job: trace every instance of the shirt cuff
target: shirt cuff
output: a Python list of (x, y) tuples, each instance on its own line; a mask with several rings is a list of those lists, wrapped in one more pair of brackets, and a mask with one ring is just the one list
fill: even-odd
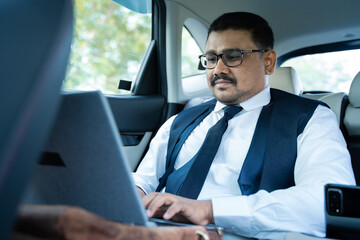
[(252, 236), (251, 230), (251, 226), (252, 218), (248, 204), (247, 196), (239, 196), (235, 197), (231, 196), (232, 197), (221, 197), (213, 198), (212, 201), (213, 213), (215, 225), (225, 228), (223, 230), (233, 233), (246, 236)]
[(141, 189), (146, 195), (149, 193), (156, 191), (154, 190), (152, 185), (148, 183), (148, 181), (135, 173), (132, 173), (132, 177), (133, 179), (134, 185)]

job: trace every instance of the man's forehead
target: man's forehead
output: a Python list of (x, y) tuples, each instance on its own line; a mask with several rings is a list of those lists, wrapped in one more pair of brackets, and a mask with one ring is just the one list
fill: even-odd
[(210, 51), (217, 52), (221, 51), (225, 51), (228, 49), (245, 49), (251, 47), (256, 46), (251, 37), (252, 37), (250, 32), (246, 30), (242, 30), (226, 29), (228, 30), (220, 31), (215, 31), (211, 32), (207, 40), (205, 48), (206, 52)]

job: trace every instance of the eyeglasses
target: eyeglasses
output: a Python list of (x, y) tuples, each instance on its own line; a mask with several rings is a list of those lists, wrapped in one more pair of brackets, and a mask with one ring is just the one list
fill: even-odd
[(207, 69), (214, 69), (216, 66), (219, 59), (220, 58), (221, 58), (224, 64), (229, 67), (235, 67), (241, 65), (243, 60), (244, 54), (245, 53), (261, 52), (262, 53), (267, 51), (269, 51), (264, 49), (256, 50), (246, 50), (235, 49), (227, 51), (226, 51), (220, 54), (211, 53), (207, 53), (199, 56), (200, 61), (203, 67)]

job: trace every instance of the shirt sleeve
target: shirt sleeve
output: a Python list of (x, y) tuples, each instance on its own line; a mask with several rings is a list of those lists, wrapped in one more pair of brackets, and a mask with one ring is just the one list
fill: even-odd
[(324, 185), (328, 183), (334, 183), (355, 185), (355, 181), (349, 153), (346, 147), (346, 143), (338, 126), (335, 114), (330, 109), (319, 105), (305, 128), (303, 133), (298, 136), (297, 148), (298, 152), (294, 170), (295, 186), (285, 189), (269, 192), (261, 190), (252, 195), (246, 196), (225, 197), (213, 198), (212, 201), (215, 224), (222, 226), (227, 230), (245, 236), (260, 238), (270, 238), (285, 232), (298, 232), (310, 234), (321, 237), (325, 237), (325, 208)]
[(156, 135), (152, 140), (150, 144), (149, 149), (145, 156), (141, 162), (136, 172), (132, 174), (135, 185), (143, 190), (147, 194), (155, 191), (159, 183), (159, 178), (165, 173), (166, 157), (169, 134), (172, 123), (175, 118), (175, 115), (166, 121), (161, 127), (158, 131)]

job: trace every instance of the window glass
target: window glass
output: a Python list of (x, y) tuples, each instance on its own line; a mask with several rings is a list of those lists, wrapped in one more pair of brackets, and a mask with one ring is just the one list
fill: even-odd
[(208, 87), (205, 72), (205, 70), (199, 70), (198, 68), (199, 64), (199, 60), (198, 56), (202, 54), (202, 52), (194, 39), (185, 27), (183, 27), (182, 34), (182, 84), (183, 90), (185, 95), (189, 96), (198, 95), (198, 94), (203, 95), (210, 95), (211, 93)]
[(281, 66), (291, 66), (297, 71), (302, 81), (304, 91), (314, 91), (321, 90), (319, 91), (348, 92), (352, 81), (355, 76), (360, 70), (360, 50), (349, 50), (345, 51), (308, 55), (302, 56), (291, 59), (283, 63)]
[(80, 90), (100, 90), (104, 93), (125, 93), (128, 91), (118, 90), (119, 79), (131, 81), (135, 80), (137, 74), (148, 46), (151, 40), (151, 14), (142, 14), (134, 12), (118, 4), (111, 1), (97, 0), (74, 0), (75, 6), (74, 10), (75, 14), (75, 29), (68, 73), (62, 88)]
[(201, 73), (205, 72), (203, 71), (198, 69), (199, 60), (198, 56), (202, 54), (202, 53), (199, 47), (196, 42), (185, 27), (183, 27), (182, 34), (182, 78), (187, 77), (195, 75)]

